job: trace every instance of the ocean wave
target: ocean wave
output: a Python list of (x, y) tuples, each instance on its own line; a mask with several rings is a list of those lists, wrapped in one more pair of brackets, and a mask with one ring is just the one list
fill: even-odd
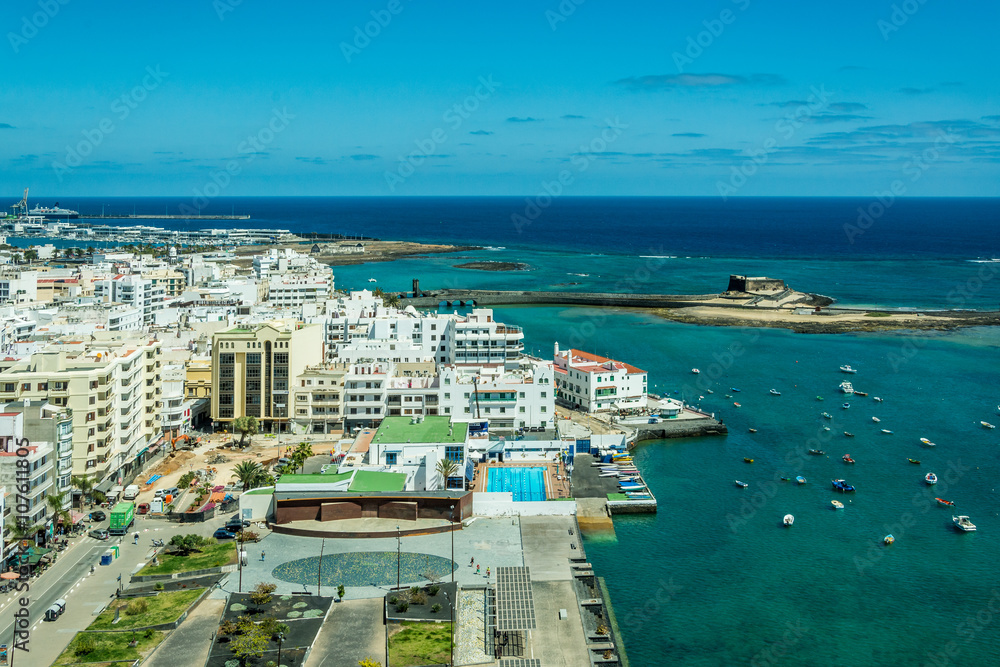
[(1000, 263), (1000, 258), (993, 258), (991, 259), (979, 259), (965, 260), (972, 263)]
[(674, 259), (678, 258), (677, 256), (657, 255), (641, 255), (640, 258), (646, 258), (669, 259)]
[(484, 249), (482, 250), (498, 251), (504, 250), (507, 248), (504, 246), (500, 246), (496, 247), (492, 246), (486, 246), (482, 248)]

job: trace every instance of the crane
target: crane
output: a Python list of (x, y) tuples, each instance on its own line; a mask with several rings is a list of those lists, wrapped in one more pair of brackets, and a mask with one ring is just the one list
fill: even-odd
[(27, 201), (29, 188), (25, 187), (22, 200), (10, 207), (15, 217), (24, 217), (28, 215)]

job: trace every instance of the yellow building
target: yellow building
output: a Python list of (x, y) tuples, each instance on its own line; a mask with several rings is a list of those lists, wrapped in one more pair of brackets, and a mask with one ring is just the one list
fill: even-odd
[(163, 286), (165, 297), (179, 297), (184, 291), (186, 287), (186, 278), (184, 274), (170, 269), (158, 269), (141, 273), (141, 278), (150, 280), (153, 286)]
[(308, 367), (320, 364), (324, 357), (322, 325), (302, 325), (297, 322), (279, 320), (251, 327), (239, 327), (215, 333), (213, 337), (211, 371), (213, 389), (211, 393), (211, 415), (217, 427), (227, 425), (240, 416), (255, 416), (261, 423), (261, 431), (272, 432), (286, 431), (288, 426), (290, 383)]
[(185, 389), (185, 396), (187, 399), (210, 398), (212, 394), (212, 362), (211, 358), (192, 358), (186, 364)]

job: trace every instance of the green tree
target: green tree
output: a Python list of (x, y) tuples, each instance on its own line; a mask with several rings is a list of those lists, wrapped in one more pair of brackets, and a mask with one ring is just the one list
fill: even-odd
[(185, 535), (174, 535), (168, 543), (177, 550), (181, 556), (185, 556), (196, 550), (200, 546), (204, 543), (205, 538), (196, 534), (189, 534)]
[(260, 627), (255, 624), (251, 623), (243, 626), (241, 634), (232, 639), (230, 643), (230, 647), (234, 654), (240, 659), (241, 663), (245, 665), (250, 658), (261, 658), (268, 645), (269, 638)]
[(250, 416), (241, 416), (233, 421), (232, 425), (234, 432), (238, 431), (241, 435), (239, 446), (244, 447), (247, 436), (251, 437), (259, 433), (259, 423), (256, 417)]
[(258, 463), (254, 461), (246, 461), (237, 465), (234, 469), (232, 477), (237, 479), (242, 485), (244, 491), (263, 485), (268, 476), (262, 466)]
[(273, 592), (276, 590), (276, 584), (259, 582), (250, 594), (250, 598), (253, 603), (257, 605), (263, 605), (269, 603), (272, 599)]
[(454, 476), (458, 470), (458, 463), (446, 458), (438, 461), (438, 462), (435, 468), (438, 473), (442, 475), (443, 479), (443, 488), (447, 486), (447, 479)]
[(70, 513), (63, 508), (65, 497), (65, 492), (60, 492), (46, 496), (46, 501), (52, 514), (52, 523), (55, 527), (61, 518), (64, 524), (67, 528), (72, 525), (72, 518)]
[(38, 259), (38, 253), (34, 248), (30, 248), (25, 251), (23, 256), (25, 261), (30, 263)]
[(83, 501), (88, 501), (92, 507), (93, 502), (92, 497), (92, 493), (95, 485), (92, 478), (85, 476), (74, 476), (71, 478), (71, 482), (81, 493), (81, 510)]

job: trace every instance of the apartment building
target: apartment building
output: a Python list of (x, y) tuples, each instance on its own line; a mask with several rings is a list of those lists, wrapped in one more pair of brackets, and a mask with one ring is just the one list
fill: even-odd
[(211, 413), (217, 427), (225, 426), (241, 416), (254, 416), (262, 422), (262, 431), (277, 432), (287, 431), (291, 413), (289, 402), (290, 383), (308, 367), (320, 364), (323, 360), (322, 326), (316, 325), (303, 325), (295, 321), (277, 320), (263, 324), (229, 329), (214, 333), (212, 347), (212, 402)]
[(171, 298), (179, 297), (184, 291), (187, 285), (187, 278), (184, 273), (171, 269), (163, 269), (148, 270), (141, 273), (142, 278), (149, 281), (153, 287), (162, 287), (164, 291), (164, 297)]
[[(369, 446), (370, 463), (392, 472), (398, 472), (407, 474), (405, 490), (412, 491), (452, 489), (465, 489), (464, 477), (468, 429), (468, 423), (454, 423), (447, 417), (441, 416), (415, 417), (387, 417), (382, 421)], [(448, 459), (454, 463), (456, 472), (445, 480), (438, 471), (438, 461)]]
[(0, 305), (18, 305), (34, 303), (37, 299), (37, 288), (38, 272), (33, 270), (22, 270), (12, 267), (3, 266), (0, 270)]
[(440, 384), (436, 366), (432, 361), (423, 363), (402, 363), (394, 365), (394, 374), (387, 378), (386, 402), (387, 410), (386, 414), (390, 416), (436, 416), (441, 414)]
[(456, 365), (441, 366), (440, 371), (441, 414), (462, 422), (489, 420), (491, 430), (543, 430), (551, 425), (555, 412), (554, 368), (551, 362), (535, 361), (518, 370), (507, 370), (502, 366), (487, 366), (471, 369)]
[(378, 424), (386, 415), (388, 379), (393, 375), (392, 363), (384, 362), (350, 363), (344, 377), (344, 423), (345, 431), (357, 428), (371, 427)]
[(164, 308), (165, 287), (158, 285), (154, 285), (152, 281), (133, 274), (124, 275), (120, 274), (110, 278), (95, 280), (94, 287), (95, 298), (107, 303), (119, 303), (142, 308), (143, 314), (143, 323), (149, 324), (153, 322), (155, 318), (154, 313)]
[(626, 363), (574, 349), (560, 351), (556, 342), (554, 356), (555, 380), (558, 399), (567, 405), (591, 412), (640, 408), (646, 407), (647, 397), (647, 372)]
[(292, 421), (295, 426), (295, 432), (314, 433), (330, 433), (343, 430), (344, 422), (344, 380), (350, 365), (342, 363), (328, 363), (309, 367), (296, 377), (294, 385), (294, 410)]
[(329, 299), (333, 291), (333, 273), (329, 271), (281, 274), (273, 273), (267, 277), (267, 303), (279, 307), (298, 307), (304, 304), (320, 304)]
[(454, 356), (448, 362), (462, 365), (501, 365), (508, 369), (516, 369), (523, 352), (523, 330), (519, 327), (500, 323), (494, 320), (492, 309), (474, 309), (469, 315), (454, 320), (449, 330), (449, 339), (445, 347), (454, 350)]
[[(63, 509), (69, 509), (72, 501), (72, 475), (73, 439), (72, 419), (68, 410), (54, 406), (44, 401), (29, 401), (27, 405), (22, 401), (0, 405), (0, 413), (11, 415), (20, 413), (22, 420), (23, 436), (33, 443), (40, 442), (51, 443), (53, 447), (54, 463), (52, 471), (54, 483), (49, 494), (65, 493)], [(0, 426), (0, 436), (10, 435)]]
[[(27, 438), (24, 431), (24, 414), (17, 412), (0, 412), (0, 485), (17, 491), (17, 514), (27, 526), (40, 526), (36, 541), (44, 541), (46, 524), (52, 517), (45, 497), (52, 493), (55, 487), (55, 447), (53, 442)], [(26, 480), (23, 471), (18, 477), (18, 470), (26, 471)]]
[(72, 414), (73, 474), (90, 476), (97, 480), (129, 477), (140, 469), (150, 448), (160, 438), (161, 386), (160, 364), (161, 342), (147, 337), (104, 333), (91, 336), (93, 340), (60, 340), (20, 361), (0, 360), (0, 402), (30, 401), (46, 401), (57, 408), (69, 408)]

